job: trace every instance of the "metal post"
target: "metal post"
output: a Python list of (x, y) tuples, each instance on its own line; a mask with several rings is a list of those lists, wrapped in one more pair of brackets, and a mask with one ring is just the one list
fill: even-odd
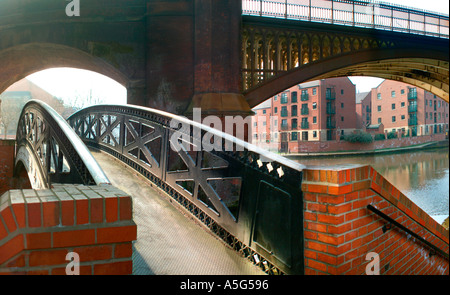
[(410, 11), (408, 11), (408, 33), (411, 33), (411, 24), (410, 15)]
[(393, 32), (393, 26), (394, 28), (393, 21), (393, 10), (391, 7), (391, 29)]
[(308, 19), (310, 22), (312, 17), (311, 16), (311, 0), (309, 0), (309, 15)]
[(424, 11), (423, 18), (423, 30), (425, 36), (426, 34), (426, 16)]
[(331, 24), (335, 23), (334, 22), (334, 0), (331, 0)]
[(372, 19), (373, 24), (373, 28), (375, 28), (376, 24), (375, 26), (375, 3), (373, 3)]
[(285, 19), (287, 19), (288, 5), (287, 0), (285, 0)]
[(352, 1), (352, 23), (354, 27), (355, 25), (355, 10), (354, 1)]

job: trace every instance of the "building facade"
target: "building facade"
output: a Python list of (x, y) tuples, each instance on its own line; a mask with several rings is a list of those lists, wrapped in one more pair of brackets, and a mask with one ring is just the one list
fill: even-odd
[[(417, 136), (426, 135), (445, 132), (448, 128), (449, 118), (449, 106), (447, 102), (424, 90), (404, 83), (390, 80), (385, 80), (377, 87), (372, 89), (366, 98), (369, 98), (370, 106), (365, 100), (361, 101), (361, 105), (356, 109), (361, 110), (357, 117), (368, 118), (367, 113), (362, 113), (367, 109), (371, 110), (371, 118), (370, 125), (376, 125), (383, 124), (385, 132), (400, 132), (406, 135)], [(369, 126), (366, 121), (366, 127)]]
[(356, 129), (356, 119), (355, 86), (348, 77), (319, 80), (296, 85), (276, 95), (263, 103), (253, 109), (256, 114), (253, 118), (253, 143), (260, 145), (264, 143), (274, 145), (278, 145), (281, 152), (286, 152), (303, 141), (321, 141), (334, 140), (338, 137), (352, 132)]

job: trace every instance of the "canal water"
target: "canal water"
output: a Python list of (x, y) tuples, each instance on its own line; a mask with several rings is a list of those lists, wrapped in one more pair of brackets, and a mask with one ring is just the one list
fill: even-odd
[(431, 216), (438, 220), (439, 216), (449, 216), (449, 150), (447, 146), (446, 148), (389, 154), (361, 156), (329, 157), (311, 158), (305, 157), (290, 158), (296, 161), (307, 166), (317, 166), (341, 164), (355, 164), (370, 165), (415, 203)]

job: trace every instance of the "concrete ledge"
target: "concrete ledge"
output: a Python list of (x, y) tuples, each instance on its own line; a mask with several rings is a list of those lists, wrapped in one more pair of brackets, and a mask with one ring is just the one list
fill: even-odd
[(136, 240), (137, 232), (136, 225), (132, 219), (132, 201), (131, 197), (110, 185), (97, 186), (67, 185), (55, 185), (52, 189), (44, 190), (12, 190), (5, 193), (0, 199), (0, 274), (65, 274), (66, 267), (70, 261), (65, 258), (70, 251), (78, 254), (80, 259), (80, 274), (132, 274), (132, 241)]

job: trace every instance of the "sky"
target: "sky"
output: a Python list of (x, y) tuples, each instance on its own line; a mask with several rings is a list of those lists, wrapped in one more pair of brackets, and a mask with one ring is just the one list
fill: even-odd
[(98, 98), (101, 103), (116, 104), (126, 104), (126, 100), (127, 92), (126, 88), (117, 82), (105, 76), (91, 71), (69, 68), (54, 68), (34, 73), (26, 78), (54, 96), (61, 98), (68, 104), (74, 101), (76, 97), (89, 97), (92, 93), (92, 97)]
[[(69, 104), (76, 96), (81, 97), (89, 97), (92, 90), (92, 96), (97, 97), (101, 103), (122, 104), (126, 104), (126, 88), (109, 78), (93, 72), (83, 70), (66, 68), (57, 68), (42, 71), (29, 76), (28, 79), (56, 97), (62, 98)], [(412, 7), (446, 14), (449, 15), (449, 2), (446, 0), (390, 0), (385, 2)], [(352, 82), (356, 85), (356, 92), (368, 92), (372, 88), (377, 87), (383, 80), (378, 78), (366, 77), (349, 77)]]

